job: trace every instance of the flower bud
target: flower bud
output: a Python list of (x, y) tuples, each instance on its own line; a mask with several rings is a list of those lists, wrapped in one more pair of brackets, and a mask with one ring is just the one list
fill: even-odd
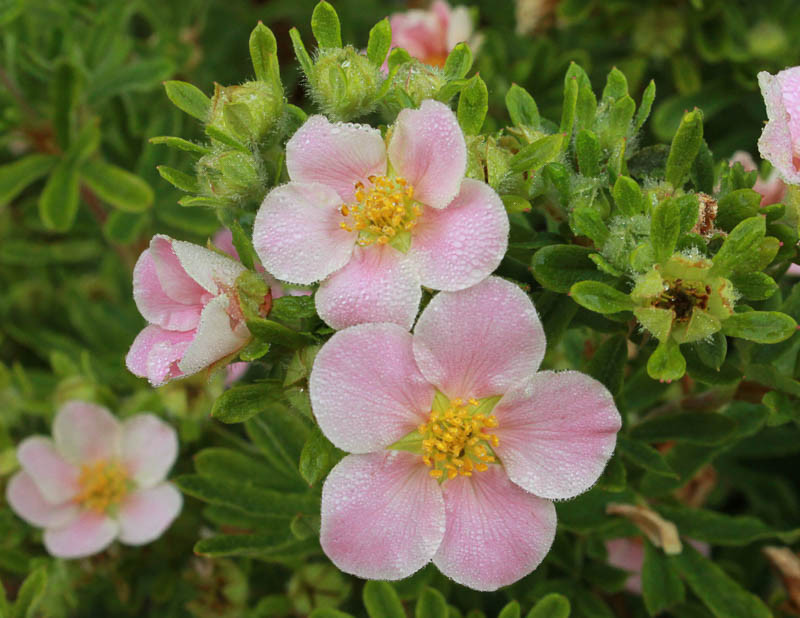
[(221, 87), (217, 84), (207, 125), (210, 129), (233, 137), (245, 143), (257, 143), (263, 141), (275, 127), (283, 112), (284, 102), (283, 93), (270, 84), (258, 80), (238, 86)]
[(367, 114), (374, 108), (379, 89), (383, 78), (379, 68), (371, 63), (367, 58), (351, 46), (341, 48), (330, 48), (321, 50), (312, 68), (309, 81), (311, 95), (324, 114), (335, 120), (346, 121)]
[[(383, 106), (392, 119), (396, 116), (402, 108), (407, 106), (409, 99), (416, 108), (421, 104), (422, 100), (433, 98), (446, 81), (442, 70), (425, 64), (416, 59), (412, 59), (403, 63), (392, 73), (390, 94), (386, 99)], [(406, 95), (401, 102), (399, 96), (391, 96), (391, 92), (400, 91)]]
[(197, 174), (203, 191), (210, 196), (238, 201), (244, 199), (261, 197), (265, 186), (265, 179), (258, 163), (254, 156), (235, 150), (225, 150), (203, 156), (197, 163)]

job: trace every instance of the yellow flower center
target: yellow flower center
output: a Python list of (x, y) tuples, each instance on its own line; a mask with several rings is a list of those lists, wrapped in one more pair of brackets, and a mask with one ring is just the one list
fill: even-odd
[(466, 403), (460, 399), (452, 399), (448, 407), (434, 408), (427, 423), (421, 425), (417, 428), (422, 437), (423, 462), (430, 468), (429, 475), (437, 479), (452, 479), (459, 475), (470, 476), (476, 471), (486, 471), (488, 464), (496, 461), (492, 449), (499, 444), (498, 437), (486, 431), (497, 426), (496, 416), (478, 411), (481, 402), (475, 399), (469, 399)]
[(403, 177), (369, 176), (370, 187), (366, 188), (360, 181), (355, 186), (355, 203), (341, 205), (340, 212), (347, 220), (340, 222), (340, 228), (350, 232), (355, 231), (359, 233), (358, 245), (367, 246), (376, 243), (384, 245), (411, 231), (417, 223), (417, 219), (422, 213), (421, 207), (413, 201), (414, 189)]
[(129, 491), (128, 473), (118, 461), (99, 460), (82, 466), (78, 481), (80, 489), (74, 500), (85, 508), (104, 513), (111, 507), (119, 503)]

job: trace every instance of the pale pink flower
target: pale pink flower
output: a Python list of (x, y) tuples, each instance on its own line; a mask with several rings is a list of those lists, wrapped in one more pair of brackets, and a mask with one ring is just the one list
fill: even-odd
[(323, 433), (338, 447), (350, 453), (329, 474), (322, 491), (321, 545), (339, 569), (363, 578), (392, 580), (407, 577), (431, 561), (448, 577), (471, 588), (488, 591), (512, 583), (534, 570), (548, 552), (557, 529), (553, 500), (570, 498), (584, 492), (597, 480), (613, 452), (621, 420), (610, 393), (601, 383), (579, 372), (537, 371), (545, 351), (545, 334), (530, 298), (516, 286), (494, 276), (466, 290), (438, 293), (423, 311), (412, 334), (396, 324), (378, 323), (356, 325), (336, 333), (318, 352), (310, 378), (310, 395), (315, 416)]
[(414, 9), (405, 12), (392, 14), (389, 19), (392, 32), (392, 48), (400, 47), (406, 50), (410, 55), (431, 66), (443, 67), (450, 51), (460, 42), (468, 42), (475, 52), (480, 43), (480, 38), (473, 34), (473, 22), (468, 7), (460, 6), (453, 8), (444, 0), (435, 0), (428, 10)]
[(71, 401), (60, 408), (53, 422), (53, 439), (43, 436), (31, 436), (18, 445), (17, 456), (22, 469), (11, 478), (6, 489), (6, 497), (13, 510), (30, 524), (44, 528), (44, 545), (51, 555), (64, 558), (79, 558), (103, 551), (114, 539), (129, 545), (144, 545), (160, 537), (180, 512), (183, 498), (174, 485), (164, 480), (176, 457), (178, 444), (174, 429), (153, 414), (139, 414), (120, 422), (105, 408), (87, 402)]
[[(786, 190), (786, 186), (774, 167), (769, 176), (765, 179), (759, 175), (753, 189), (762, 196), (761, 206), (765, 206), (778, 203), (782, 201)], [(732, 165), (737, 162), (741, 164), (746, 172), (758, 171), (758, 167), (749, 152), (743, 151), (736, 151), (729, 162)]]
[(760, 154), (775, 167), (786, 183), (793, 184), (800, 184), (800, 67), (793, 67), (780, 72), (774, 76), (766, 72), (760, 72), (757, 77), (766, 105), (768, 119), (758, 143)]
[[(644, 540), (636, 537), (622, 538), (612, 539), (605, 542), (608, 563), (612, 566), (632, 572), (625, 584), (625, 589), (633, 594), (642, 595), (642, 587), (641, 573), (644, 561)], [(708, 544), (696, 540), (688, 539), (689, 543), (702, 554), (706, 556), (710, 555), (710, 548)]]
[(481, 281), (499, 265), (507, 246), (509, 224), (504, 205), (494, 190), (483, 182), (465, 178), (466, 150), (464, 137), (453, 112), (442, 103), (426, 99), (419, 109), (403, 109), (391, 129), (387, 147), (379, 131), (364, 125), (331, 123), (322, 116), (311, 116), (288, 142), (286, 162), (291, 182), (270, 191), (255, 218), (254, 246), (266, 269), (281, 280), (306, 285), (322, 280), (315, 299), (319, 316), (336, 330), (363, 322), (394, 322), (409, 329), (417, 312), (423, 286), (439, 290), (457, 291)]
[(141, 254), (134, 269), (133, 284), (134, 299), (141, 314), (149, 323), (135, 339), (126, 358), (127, 368), (137, 376), (146, 377), (155, 387), (175, 378), (196, 373), (235, 353), (248, 343), (250, 335), (240, 311), (236, 290), (236, 278), (247, 269), (238, 262), (203, 247), (158, 234), (151, 240), (150, 247)]

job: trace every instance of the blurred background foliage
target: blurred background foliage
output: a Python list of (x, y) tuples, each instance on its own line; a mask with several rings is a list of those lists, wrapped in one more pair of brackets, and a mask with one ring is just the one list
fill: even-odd
[[(207, 418), (214, 400), (223, 392), (223, 376), (196, 377), (153, 391), (124, 368), (124, 355), (142, 323), (131, 297), (131, 271), (136, 258), (156, 231), (203, 244), (221, 226), (214, 211), (178, 206), (179, 192), (158, 176), (157, 163), (192, 172), (187, 157), (147, 140), (160, 134), (199, 138), (203, 128), (170, 104), (160, 84), (169, 79), (187, 80), (210, 94), (214, 83), (237, 84), (252, 78), (246, 40), (257, 21), (262, 20), (276, 34), (283, 82), (289, 102), (309, 110), (287, 31), (295, 25), (308, 42), (314, 0), (0, 0), (0, 475), (7, 476), (15, 467), (14, 444), (31, 433), (46, 433), (57, 405), (71, 398), (97, 399), (124, 416), (145, 410), (158, 412), (180, 427), (183, 455), (174, 472), (190, 472), (197, 445), (252, 451), (252, 443)], [(739, 148), (753, 152), (766, 114), (754, 75), (800, 64), (800, 12), (796, 0), (518, 0), (474, 0), (479, 27), (485, 37), (474, 67), (488, 84), (490, 106), (486, 129), (498, 129), (509, 123), (503, 97), (514, 82), (531, 92), (545, 118), (559, 119), (566, 71), (573, 60), (585, 69), (598, 92), (612, 66), (622, 69), (636, 101), (652, 78), (658, 91), (652, 118), (641, 138), (645, 143), (670, 141), (686, 109), (703, 108), (706, 140), (717, 157), (727, 157)], [(39, 566), (47, 571), (48, 583), (38, 597), (38, 613), (47, 616), (246, 616), (307, 615), (313, 606), (343, 604), (346, 610), (363, 616), (361, 585), (323, 563), (307, 563), (302, 553), (276, 563), (243, 558), (213, 560), (192, 554), (193, 543), (208, 532), (198, 502), (187, 498), (183, 514), (164, 539), (143, 548), (119, 548), (80, 562), (53, 561), (44, 554), (36, 534), (6, 508), (0, 511), (0, 575), (10, 598), (17, 596), (24, 577)], [(513, 597), (526, 609), (545, 592), (566, 592), (581, 571), (575, 616), (608, 616), (612, 610), (588, 589), (613, 595), (621, 589), (625, 574), (594, 560), (586, 569), (583, 560), (603, 554), (590, 534), (604, 518), (595, 493), (558, 511), (563, 524), (577, 534), (559, 537), (545, 566), (515, 586), (494, 595), (479, 594), (451, 584), (430, 567), (394, 588), (410, 608), (427, 585), (438, 589), (467, 616), (496, 615)], [(727, 512), (756, 514), (778, 530), (798, 524), (798, 431), (777, 427), (736, 445), (737, 454), (720, 463), (727, 485), (708, 496), (712, 507), (724, 500)], [(407, 5), (376, 0), (335, 0), (345, 40), (365, 47), (369, 29), (381, 18)], [(750, 591), (767, 586), (768, 570), (748, 568), (754, 550), (732, 544), (719, 550), (719, 562)], [(681, 394), (639, 372), (624, 383), (629, 414)], [(568, 331), (561, 354), (572, 367), (586, 367), (587, 327)], [(686, 445), (670, 461), (700, 468), (709, 461)], [(283, 445), (296, 461), (310, 428), (302, 422), (294, 430), (300, 442)], [(645, 615), (641, 602), (629, 608), (612, 599), (615, 614)], [(228, 450), (203, 464), (236, 469)], [(698, 604), (684, 604), (675, 616), (711, 615)], [(379, 599), (394, 592), (363, 589), (364, 598)], [(513, 605), (502, 616), (520, 616)], [(258, 427), (247, 430), (258, 443)], [(613, 470), (604, 487), (614, 487)]]

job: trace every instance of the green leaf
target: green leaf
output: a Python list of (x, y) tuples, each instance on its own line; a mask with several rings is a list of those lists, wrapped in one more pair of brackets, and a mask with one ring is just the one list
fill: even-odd
[(511, 601), (502, 609), (498, 615), (498, 618), (520, 618), (521, 614), (521, 609), (520, 605), (518, 601)]
[(289, 409), (282, 404), (268, 406), (261, 415), (253, 417), (245, 423), (245, 429), (250, 439), (271, 463), (275, 467), (285, 476), (302, 480), (298, 470), (298, 464), (302, 449), (310, 432), (309, 427), (296, 412)]
[(311, 23), (312, 31), (320, 49), (342, 48), (341, 30), (339, 18), (335, 9), (332, 5), (324, 0), (321, 0), (316, 6), (312, 14)]
[(668, 382), (679, 379), (685, 374), (686, 366), (686, 362), (676, 342), (671, 338), (664, 341), (660, 342), (655, 350), (648, 360), (647, 365), (648, 374), (654, 379)]
[(559, 132), (566, 138), (563, 144), (565, 148), (570, 143), (575, 123), (576, 112), (579, 89), (579, 83), (576, 77), (568, 78), (565, 82), (564, 98)]
[(314, 298), (311, 296), (291, 296), (287, 295), (274, 300), (270, 314), (271, 317), (282, 320), (292, 320), (315, 317), (317, 315), (316, 311)]
[(466, 135), (475, 135), (479, 134), (485, 120), (488, 110), (488, 91), (485, 83), (479, 75), (475, 75), (470, 79), (468, 83), (461, 91), (458, 103), (457, 116), (459, 124)]
[(754, 190), (747, 188), (743, 188), (728, 193), (719, 200), (717, 216), (714, 222), (715, 226), (721, 229), (729, 232), (735, 228), (738, 224), (748, 218), (755, 217), (760, 214), (760, 204), (762, 196)]
[(640, 440), (632, 439), (622, 435), (618, 435), (617, 440), (617, 451), (624, 457), (636, 465), (650, 472), (660, 475), (675, 478), (679, 477), (672, 469), (660, 452), (646, 443)]
[(38, 607), (43, 597), (47, 584), (47, 566), (41, 566), (32, 572), (26, 577), (19, 590), (13, 608), (13, 618), (34, 618), (37, 614)]
[(193, 153), (201, 155), (209, 154), (211, 150), (204, 146), (178, 137), (168, 136), (157, 136), (149, 139), (150, 144), (162, 144), (174, 149)]
[(597, 281), (582, 281), (573, 285), (570, 290), (571, 297), (580, 305), (592, 311), (603, 314), (608, 314), (631, 310), (635, 305), (629, 295), (619, 291), (604, 283)]
[(600, 158), (602, 153), (599, 141), (595, 133), (587, 129), (581, 129), (577, 134), (575, 140), (575, 152), (580, 173), (588, 177), (600, 175)]
[(315, 425), (301, 452), (299, 464), (299, 471), (309, 486), (313, 486), (325, 478), (330, 470), (344, 454), (338, 449), (324, 436), (319, 427)]
[(644, 552), (644, 560), (641, 573), (642, 583), (642, 594), (645, 605), (650, 615), (654, 616), (675, 605), (681, 603), (685, 600), (685, 588), (680, 578), (665, 555), (648, 541), (645, 541)]
[(564, 135), (560, 133), (547, 136), (525, 146), (516, 153), (509, 161), (509, 169), (514, 172), (521, 172), (533, 170), (537, 170), (546, 164), (556, 160), (560, 155), (562, 145), (564, 141)]
[(674, 188), (681, 188), (688, 174), (701, 147), (703, 139), (703, 114), (698, 108), (684, 115), (672, 142), (666, 165), (665, 178)]
[(211, 107), (211, 100), (201, 91), (196, 87), (191, 84), (185, 82), (172, 80), (164, 82), (164, 84), (167, 96), (174, 105), (186, 113), (203, 122), (207, 120)]
[(656, 261), (661, 264), (665, 263), (673, 254), (680, 233), (681, 221), (681, 213), (677, 200), (669, 199), (658, 204), (652, 214), (650, 233), (650, 237)]
[(71, 228), (77, 213), (79, 202), (79, 176), (76, 168), (68, 159), (62, 159), (55, 167), (49, 177), (39, 198), (38, 205), (40, 219), (46, 228), (60, 232), (65, 232)]
[(740, 222), (730, 233), (713, 259), (712, 273), (725, 276), (731, 273), (737, 266), (747, 263), (759, 249), (764, 238), (766, 230), (766, 224), (764, 218), (760, 216), (754, 216)]
[(536, 279), (543, 287), (556, 292), (565, 293), (569, 292), (573, 284), (586, 280), (609, 281), (610, 277), (598, 271), (594, 263), (589, 256), (593, 250), (577, 245), (550, 245), (539, 250), (533, 255), (532, 262), (533, 272)]
[(726, 440), (736, 430), (736, 423), (728, 417), (718, 413), (710, 412), (682, 412), (678, 413), (659, 415), (651, 418), (647, 418), (632, 427), (629, 433), (631, 438), (648, 442), (664, 442), (673, 440), (702, 445), (716, 445)]
[(267, 404), (271, 403), (280, 397), (281, 392), (273, 383), (258, 383), (256, 384), (234, 386), (222, 393), (214, 404), (211, 412), (211, 416), (224, 423), (238, 423), (246, 421), (264, 410)]
[(735, 274), (729, 277), (736, 290), (745, 298), (753, 300), (765, 300), (769, 298), (778, 290), (778, 286), (770, 276), (762, 272), (751, 272), (747, 273)]
[(371, 580), (366, 582), (363, 591), (363, 600), (367, 613), (370, 618), (406, 618), (405, 612), (395, 589), (390, 583), (383, 581), (377, 581)]
[(370, 30), (367, 47), (367, 56), (370, 62), (376, 66), (382, 66), (385, 60), (391, 46), (391, 26), (387, 17), (380, 21)]
[(468, 45), (464, 42), (460, 42), (451, 50), (445, 62), (444, 69), (444, 76), (447, 81), (459, 80), (464, 78), (467, 74), (472, 66), (473, 60), (473, 55)]
[(350, 614), (337, 610), (330, 608), (316, 608), (309, 614), (309, 618), (356, 618)]
[(727, 338), (720, 332), (716, 332), (705, 339), (694, 343), (694, 348), (700, 360), (706, 365), (718, 371), (726, 359), (727, 352)]
[(655, 81), (651, 80), (644, 92), (642, 96), (642, 100), (634, 120), (634, 127), (636, 131), (640, 130), (649, 116), (656, 93), (656, 88)]
[(628, 95), (628, 85), (626, 77), (620, 70), (615, 67), (608, 74), (606, 83), (602, 95), (602, 99), (607, 100), (618, 100)]
[(691, 177), (696, 189), (710, 195), (714, 193), (715, 176), (713, 155), (704, 139), (697, 156), (695, 159), (691, 173)]
[(430, 587), (426, 587), (419, 596), (417, 602), (415, 609), (415, 618), (448, 618), (448, 610), (445, 598), (442, 593), (435, 589)]
[(297, 482), (296, 473), (289, 477), (284, 476), (283, 472), (256, 454), (246, 454), (240, 450), (217, 447), (204, 448), (194, 455), (194, 463), (195, 469), (201, 476), (223, 480), (228, 479), (235, 481), (248, 480), (254, 485), (268, 489), (296, 491), (301, 488), (305, 489), (302, 483)]
[(570, 214), (570, 220), (571, 226), (577, 235), (585, 236), (592, 240), (596, 247), (602, 247), (608, 238), (609, 234), (608, 228), (598, 210), (591, 206), (577, 206)]
[(249, 50), (256, 78), (260, 81), (280, 87), (281, 82), (277, 54), (277, 43), (274, 34), (260, 20), (251, 33), (249, 40)]
[(266, 342), (293, 348), (315, 343), (315, 339), (310, 335), (306, 333), (300, 333), (274, 321), (266, 319), (258, 319), (254, 318), (247, 321), (247, 326), (253, 335)]
[(0, 207), (8, 204), (20, 193), (32, 183), (48, 174), (56, 165), (60, 159), (52, 155), (30, 154), (6, 165), (0, 166)]
[(540, 118), (538, 108), (533, 97), (523, 88), (516, 84), (512, 84), (505, 97), (505, 103), (513, 124), (518, 127), (530, 127), (538, 130), (540, 124)]
[(597, 100), (589, 82), (579, 85), (578, 97), (576, 104), (576, 127), (579, 131), (594, 128), (597, 109)]
[(313, 63), (303, 43), (302, 39), (298, 30), (292, 27), (289, 32), (296, 57), (306, 77), (311, 76), (313, 69)]
[(83, 87), (83, 75), (69, 60), (59, 60), (49, 84), (50, 95), (52, 107), (52, 123), (58, 145), (65, 151), (69, 149), (74, 130), (76, 110)]
[(274, 533), (264, 534), (242, 534), (220, 535), (198, 541), (194, 547), (194, 552), (199, 555), (216, 558), (227, 556), (252, 556), (264, 560), (275, 560), (279, 561), (297, 559), (318, 552), (318, 539), (297, 540), (293, 537)]
[(684, 544), (683, 551), (679, 554), (668, 559), (683, 577), (691, 589), (717, 618), (772, 618), (772, 613), (760, 599), (744, 589), (729, 576), (718, 566), (703, 556), (688, 544)]
[(561, 594), (555, 593), (550, 593), (539, 600), (528, 613), (526, 618), (569, 618), (571, 610), (569, 599)]
[(684, 234), (689, 233), (698, 222), (699, 214), (699, 203), (697, 194), (688, 194), (674, 199), (680, 214), (680, 234)]
[(613, 335), (604, 341), (597, 349), (588, 366), (588, 373), (603, 384), (613, 395), (617, 395), (622, 386), (625, 366), (627, 361), (627, 338), (623, 335)]
[(771, 311), (751, 311), (743, 313), (735, 313), (722, 322), (723, 334), (760, 343), (768, 344), (781, 342), (793, 335), (797, 329), (797, 324), (794, 319), (783, 313)]
[(171, 167), (163, 165), (158, 165), (157, 169), (162, 178), (163, 178), (177, 188), (185, 192), (196, 193), (200, 190), (196, 177)]
[(127, 212), (141, 212), (151, 207), (154, 201), (154, 193), (150, 186), (141, 178), (124, 169), (100, 160), (93, 160), (86, 163), (81, 169), (81, 178), (98, 197), (113, 206)]

